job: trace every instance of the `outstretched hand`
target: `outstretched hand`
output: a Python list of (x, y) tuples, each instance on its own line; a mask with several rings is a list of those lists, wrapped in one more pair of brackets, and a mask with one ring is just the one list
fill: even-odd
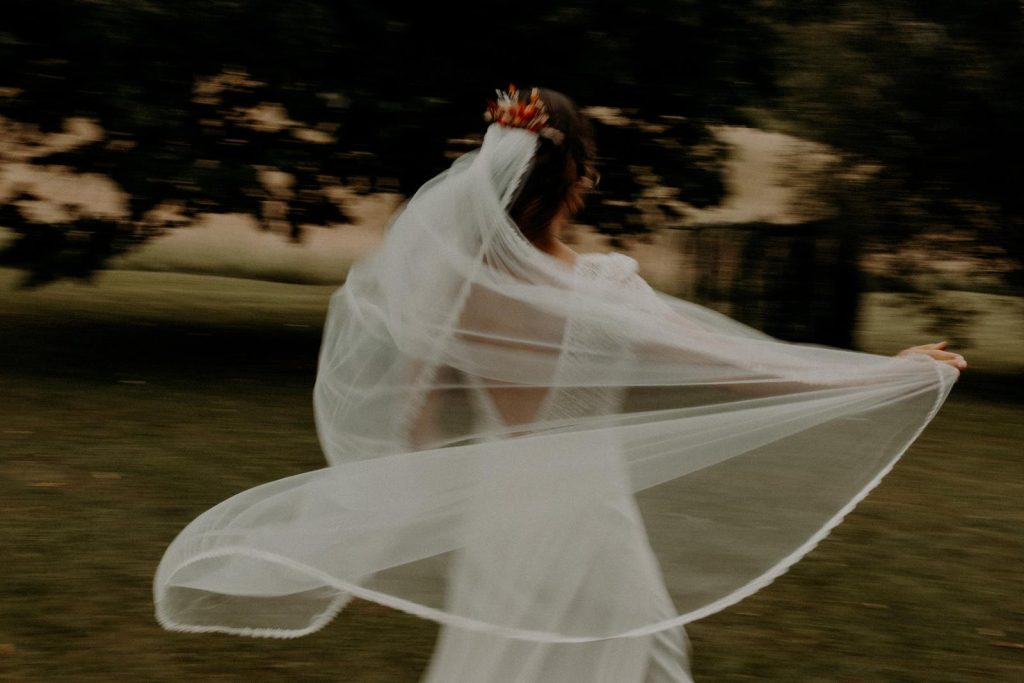
[(898, 353), (898, 355), (903, 356), (918, 353), (926, 355), (936, 360), (947, 364), (959, 370), (964, 370), (967, 366), (966, 360), (959, 354), (951, 352), (945, 350), (948, 345), (947, 341), (910, 347)]

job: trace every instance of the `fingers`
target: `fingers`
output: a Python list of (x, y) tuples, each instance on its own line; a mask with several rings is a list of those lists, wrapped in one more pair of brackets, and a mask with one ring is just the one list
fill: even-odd
[(965, 359), (959, 354), (938, 349), (933, 347), (935, 345), (927, 345), (921, 352), (936, 360), (946, 363), (959, 369), (965, 369), (967, 366)]
[(944, 362), (959, 369), (966, 369), (966, 362), (964, 358), (958, 354), (946, 352), (933, 352), (932, 357), (941, 362)]
[(906, 355), (914, 353), (919, 353), (930, 357), (937, 361), (945, 363), (959, 370), (964, 370), (967, 366), (966, 360), (959, 354), (945, 350), (948, 346), (948, 341), (943, 341), (932, 343), (909, 348), (901, 351), (899, 355)]

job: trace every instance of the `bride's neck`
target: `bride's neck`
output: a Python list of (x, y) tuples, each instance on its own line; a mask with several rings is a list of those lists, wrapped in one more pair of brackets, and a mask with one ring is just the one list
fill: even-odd
[(563, 213), (559, 213), (554, 219), (545, 234), (533, 242), (535, 247), (553, 257), (574, 265), (576, 260), (577, 254), (561, 240), (563, 231), (569, 224), (568, 217)]

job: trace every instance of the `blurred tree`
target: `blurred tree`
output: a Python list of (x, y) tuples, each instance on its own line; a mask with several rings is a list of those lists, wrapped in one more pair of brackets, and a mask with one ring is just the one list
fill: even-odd
[(329, 200), (325, 188), (340, 182), (354, 183), (365, 191), (394, 189), (407, 194), (444, 166), (455, 141), (480, 132), (484, 100), (497, 84), (535, 82), (569, 92), (582, 103), (624, 108), (633, 121), (650, 125), (601, 127), (599, 140), (609, 173), (589, 217), (614, 235), (642, 230), (633, 198), (652, 184), (670, 187), (697, 207), (717, 203), (723, 195), (720, 167), (724, 152), (705, 127), (710, 120), (736, 118), (738, 107), (771, 86), (762, 47), (739, 38), (753, 29), (750, 2), (659, 0), (639, 7), (621, 3), (557, 2), (528, 8), (508, 2), (453, 3), (444, 7), (391, 2), (184, 0), (11, 0), (0, 40), (0, 116), (38, 126), (42, 132), (59, 130), (69, 117), (87, 117), (102, 126), (103, 136), (74, 149), (34, 156), (31, 163), (109, 175), (129, 197), (129, 214), (119, 221), (71, 212), (63, 224), (41, 224), (24, 209), (25, 193), (10, 196), (4, 222), (21, 236), (3, 255), (4, 262), (31, 266), (33, 284), (68, 275), (87, 275), (113, 254), (148, 238), (171, 224), (146, 219), (157, 206), (172, 206), (188, 218), (204, 212), (245, 212), (270, 222), (264, 210), (272, 196), (261, 180), (261, 171), (282, 170), (294, 178), (285, 216), (297, 240), (303, 225), (345, 222), (344, 209)]
[[(0, 201), (0, 223), (19, 235), (0, 254), (0, 262), (29, 267), (33, 284), (67, 276), (87, 276), (112, 256), (173, 225), (155, 207), (171, 207), (187, 218), (210, 212), (248, 212), (266, 227), (282, 216), (296, 240), (303, 226), (344, 223), (346, 211), (326, 193), (333, 184), (410, 193), (481, 133), (483, 101), (496, 85), (540, 83), (572, 94), (581, 104), (611, 107), (627, 125), (598, 117), (604, 180), (585, 218), (613, 237), (647, 230), (652, 216), (641, 216), (639, 198), (656, 196), (664, 219), (677, 222), (678, 199), (698, 207), (716, 204), (723, 197), (722, 164), (726, 152), (709, 131), (709, 124), (758, 122), (828, 144), (840, 160), (834, 170), (817, 176), (809, 191), (828, 207), (824, 239), (836, 245), (836, 290), (821, 299), (849, 307), (837, 320), (854, 321), (861, 281), (859, 265), (866, 244), (897, 245), (924, 235), (964, 233), (981, 252), (1010, 262), (1011, 280), (1022, 284), (1022, 203), (1015, 155), (1021, 146), (1022, 18), (1017, 0), (813, 0), (652, 0), (642, 3), (566, 0), (524, 6), (504, 0), (411, 5), (393, 0), (47, 0), (8, 0), (0, 40), (0, 118), (55, 132), (74, 116), (98, 122), (103, 134), (71, 150), (35, 150), (28, 163), (108, 175), (129, 197), (125, 217), (95, 216), (71, 205), (63, 222), (39, 222), (31, 187), (13, 188)], [(265, 172), (277, 170), (293, 178), (286, 192), (266, 187)], [(851, 339), (850, 330), (830, 332), (830, 339)], [(772, 250), (749, 249), (746, 256), (756, 260)], [(785, 236), (798, 258), (804, 248)], [(745, 272), (768, 272), (753, 262)], [(281, 214), (271, 201), (288, 203)]]
[(892, 251), (910, 244), (931, 246), (928, 258), (904, 261), (895, 277), (916, 303), (936, 320), (934, 332), (949, 336), (966, 319), (944, 303), (938, 278), (920, 276), (946, 257), (969, 258), (1004, 276), (1003, 282), (1019, 291), (1024, 285), (1024, 193), (1020, 192), (1019, 155), (1024, 146), (1024, 101), (1018, 84), (1024, 81), (1024, 6), (1013, 0), (985, 0), (977, 3), (851, 0), (804, 8), (788, 17), (776, 61), (780, 95), (772, 117), (788, 132), (829, 145), (836, 155), (827, 172), (805, 177), (805, 196), (832, 214), (837, 237), (851, 242), (850, 257), (859, 259), (865, 250)]

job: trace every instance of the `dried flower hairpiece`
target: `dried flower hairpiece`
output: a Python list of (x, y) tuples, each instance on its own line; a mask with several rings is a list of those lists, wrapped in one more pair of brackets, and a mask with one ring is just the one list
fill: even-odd
[(564, 138), (564, 134), (556, 128), (547, 124), (549, 119), (544, 102), (540, 98), (539, 89), (533, 88), (527, 101), (520, 100), (520, 92), (514, 84), (510, 84), (508, 91), (496, 90), (497, 99), (488, 103), (488, 108), (484, 115), (485, 120), (495, 122), (502, 126), (529, 130), (549, 139), (560, 145)]

